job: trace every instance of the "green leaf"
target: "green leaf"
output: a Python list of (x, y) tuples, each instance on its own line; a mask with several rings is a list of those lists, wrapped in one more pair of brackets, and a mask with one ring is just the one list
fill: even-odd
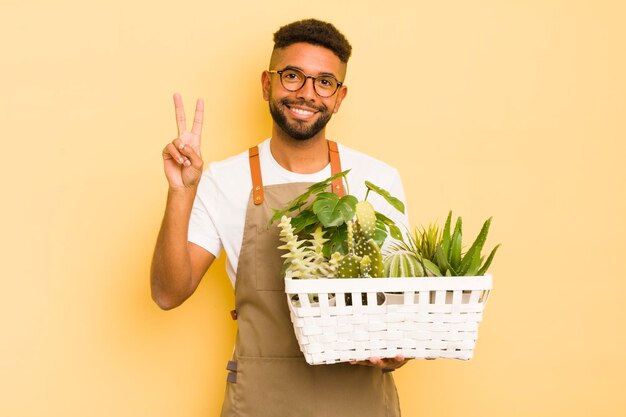
[(284, 215), (288, 215), (294, 211), (300, 208), (307, 203), (309, 196), (304, 197), (304, 194), (290, 202), (285, 209), (281, 210), (276, 209), (272, 209), (274, 214), (268, 223), (268, 226), (270, 226), (275, 222), (281, 219)]
[(477, 273), (477, 276), (481, 276), (485, 274), (492, 262), (494, 257), (497, 250), (501, 245), (499, 244), (494, 247), (483, 266), (480, 269)]
[(458, 216), (455, 226), (454, 232), (452, 237), (449, 258), (448, 258), (451, 266), (454, 270), (458, 270), (461, 263), (462, 239), (462, 218)]
[(473, 256), (470, 262), (470, 265), (468, 269), (464, 275), (469, 276), (476, 276), (481, 264), (481, 257), (479, 253), (474, 252)]
[(378, 220), (376, 222), (376, 229), (374, 233), (373, 239), (378, 246), (381, 248), (388, 235), (387, 230), (387, 226), (382, 221)]
[(403, 237), (400, 228), (394, 224), (392, 225), (388, 225), (389, 231), (392, 238), (399, 240), (403, 240)]
[(435, 258), (437, 262), (439, 268), (442, 273), (445, 274), (450, 271), (450, 266), (448, 261), (443, 252), (443, 249), (441, 245), (440, 247), (438, 247), (435, 253)]
[(421, 257), (421, 259), (422, 265), (424, 269), (431, 272), (433, 276), (442, 276), (442, 274), (436, 264), (425, 258)]
[(442, 248), (444, 256), (448, 259), (450, 251), (450, 246), (451, 240), (450, 229), (451, 223), (452, 211), (450, 211), (446, 220), (445, 227), (444, 225), (443, 237)]
[(375, 213), (377, 220), (378, 220), (382, 221), (384, 224), (389, 225), (395, 225), (395, 222), (386, 216), (381, 213), (377, 212)]
[(312, 195), (317, 194), (321, 192), (327, 192), (333, 181), (338, 178), (345, 178), (350, 169), (343, 171), (332, 176), (328, 178), (323, 181), (316, 183), (308, 187), (307, 190), (308, 190), (306, 194)]
[(395, 223), (393, 220), (378, 212), (376, 212), (376, 216), (377, 220), (385, 224), (388, 228), (391, 236), (395, 239), (402, 241), (404, 241), (404, 238), (399, 227)]
[(355, 207), (358, 201), (355, 196), (347, 195), (341, 198), (332, 193), (320, 193), (313, 204), (313, 210), (324, 227), (329, 227), (338, 226), (352, 219), (355, 213)]
[(287, 214), (288, 213), (284, 210), (272, 209), (274, 213), (268, 223), (268, 226), (270, 226), (274, 223), (282, 218), (282, 216)]
[(373, 191), (381, 196), (390, 204), (399, 211), (404, 214), (405, 212), (405, 207), (402, 201), (395, 197), (391, 196), (389, 192), (375, 185), (368, 181), (365, 181), (365, 185), (369, 190)]
[(291, 219), (291, 224), (294, 228), (294, 233), (298, 234), (309, 226), (317, 223), (318, 219), (314, 212), (309, 209), (302, 211), (296, 216)]
[(350, 170), (345, 170), (328, 178), (323, 181), (313, 184), (307, 188), (307, 191), (286, 204), (285, 208), (281, 210), (273, 209), (274, 214), (270, 220), (268, 226), (281, 219), (283, 215), (288, 215), (294, 211), (304, 206), (309, 200), (312, 195), (316, 195), (323, 192), (327, 192), (333, 180), (341, 177), (345, 177)]
[(338, 252), (344, 256), (347, 252), (347, 227), (345, 223), (340, 226), (327, 229), (328, 233), (329, 239), (324, 245), (322, 250), (323, 254), (326, 258), (330, 258), (334, 252)]
[(462, 262), (461, 261), (460, 271), (461, 275), (465, 275), (469, 269), (472, 258), (476, 252), (479, 257), (487, 237), (492, 218), (490, 217), (483, 225), (479, 234), (466, 254)]

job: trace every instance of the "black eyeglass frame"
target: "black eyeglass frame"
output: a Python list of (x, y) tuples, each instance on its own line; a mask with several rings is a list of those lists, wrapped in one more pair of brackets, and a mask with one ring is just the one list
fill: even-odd
[[(287, 91), (294, 92), (298, 91), (304, 87), (307, 81), (310, 77), (313, 81), (313, 87), (316, 94), (321, 97), (326, 98), (332, 97), (339, 89), (343, 84), (342, 82), (332, 75), (321, 75), (315, 76), (306, 74), (302, 71), (296, 68), (286, 68), (282, 70), (268, 70), (268, 73), (273, 74), (278, 74), (281, 84)], [(283, 82), (282, 73), (286, 71), (292, 71), (301, 73), (304, 77), (302, 84), (299, 88), (293, 90), (285, 86)], [(319, 78), (325, 78), (333, 78), (337, 84), (335, 89), (330, 95), (326, 96), (320, 94), (317, 90), (315, 81)]]

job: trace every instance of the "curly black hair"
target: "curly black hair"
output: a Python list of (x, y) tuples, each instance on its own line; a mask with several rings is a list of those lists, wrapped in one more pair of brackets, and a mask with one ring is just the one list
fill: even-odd
[(291, 23), (280, 28), (274, 35), (274, 50), (286, 47), (295, 43), (303, 42), (324, 47), (332, 51), (342, 62), (347, 63), (350, 57), (352, 48), (344, 35), (335, 28), (332, 24), (315, 19), (306, 19)]

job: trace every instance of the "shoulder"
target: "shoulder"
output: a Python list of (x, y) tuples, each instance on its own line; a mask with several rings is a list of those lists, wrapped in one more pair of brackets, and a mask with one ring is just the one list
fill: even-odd
[[(249, 149), (246, 150), (222, 160), (210, 162), (204, 172), (203, 177), (204, 180), (224, 185), (224, 189), (241, 189), (242, 187), (248, 191), (251, 184), (249, 154)], [(268, 139), (258, 145), (260, 150), (267, 146)]]
[(246, 200), (252, 186), (249, 163), (249, 152), (246, 150), (225, 159), (211, 162), (207, 166), (202, 175), (198, 191), (200, 198), (209, 201), (217, 202)]
[(249, 171), (249, 165), (248, 150), (245, 151), (223, 160), (210, 162), (204, 173), (204, 175), (220, 178), (227, 178), (233, 176), (240, 176), (243, 170)]
[(345, 164), (353, 164), (359, 166), (369, 166), (387, 171), (397, 171), (396, 169), (387, 163), (370, 155), (341, 144), (339, 142), (338, 147), (343, 163), (345, 159)]
[(339, 145), (339, 149), (343, 170), (351, 169), (347, 176), (348, 184), (350, 193), (355, 196), (360, 200), (365, 198), (368, 194), (368, 199), (378, 211), (395, 221), (398, 224), (404, 224), (408, 229), (409, 223), (408, 216), (396, 210), (380, 196), (374, 193), (369, 193), (364, 181), (369, 181), (375, 185), (382, 188), (406, 204), (405, 192), (399, 171), (394, 167), (385, 162), (364, 153), (355, 150), (348, 147)]
[(372, 156), (338, 143), (338, 146), (343, 170), (350, 169), (351, 171), (348, 177), (360, 180), (362, 179), (383, 184), (388, 184), (399, 179), (399, 173), (397, 169), (389, 164)]

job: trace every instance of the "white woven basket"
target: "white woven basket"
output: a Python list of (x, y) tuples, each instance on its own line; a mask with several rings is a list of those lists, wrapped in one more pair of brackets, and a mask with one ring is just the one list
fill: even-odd
[[(478, 334), (478, 326), (492, 286), (492, 275), (474, 277), (367, 278), (341, 279), (285, 279), (285, 289), (296, 336), (308, 364), (326, 364), (356, 360), (364, 360), (370, 357), (394, 357), (399, 354), (407, 358), (447, 358), (467, 360), (471, 359)], [(319, 302), (310, 302), (315, 297)]]

